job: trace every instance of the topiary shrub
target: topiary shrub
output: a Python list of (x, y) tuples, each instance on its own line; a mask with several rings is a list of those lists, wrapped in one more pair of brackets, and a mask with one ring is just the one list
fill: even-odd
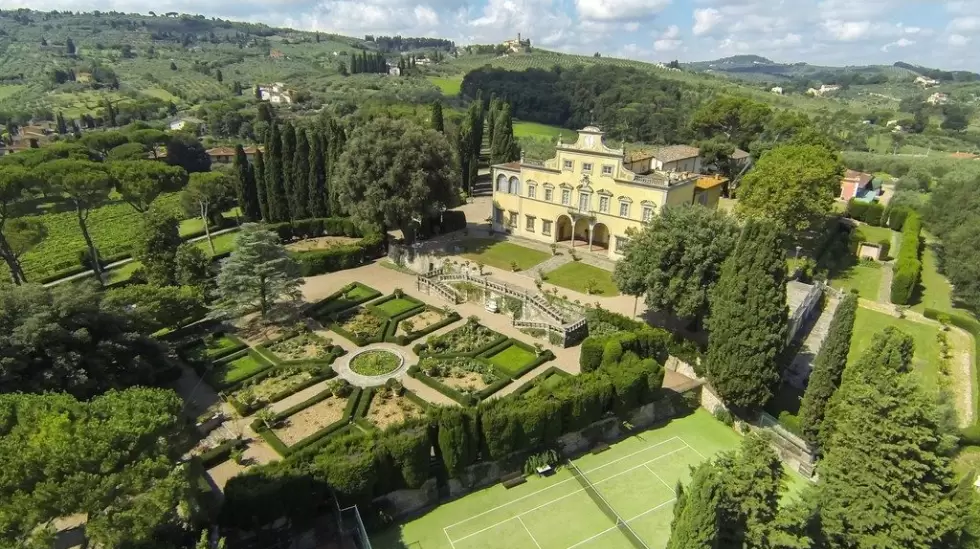
[(868, 203), (853, 198), (848, 201), (846, 211), (846, 215), (851, 218), (857, 220), (863, 220), (865, 216), (868, 205)]
[(582, 342), (579, 360), (582, 373), (595, 371), (601, 366), (603, 359), (604, 347), (606, 339), (596, 336), (590, 336)]
[(884, 207), (879, 203), (873, 202), (868, 204), (863, 213), (861, 220), (869, 225), (877, 227), (881, 225), (883, 221)]
[(618, 363), (621, 359), (623, 355), (623, 347), (619, 340), (615, 338), (607, 341), (604, 347), (602, 359), (602, 365), (609, 365)]

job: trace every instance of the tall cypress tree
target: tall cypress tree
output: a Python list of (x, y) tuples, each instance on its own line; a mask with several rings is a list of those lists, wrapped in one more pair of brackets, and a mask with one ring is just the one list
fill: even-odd
[(510, 108), (508, 104), (501, 104), (498, 108), (498, 113), (494, 126), (493, 139), (491, 143), (491, 164), (496, 164), (510, 162), (519, 158), (519, 149), (515, 141), (513, 133), (513, 126), (510, 112)]
[(857, 296), (848, 292), (842, 299), (836, 310), (829, 327), (827, 336), (814, 361), (809, 381), (799, 411), (799, 418), (803, 436), (810, 444), (817, 445), (821, 439), (820, 433), (827, 405), (839, 386), (843, 372), (847, 362), (857, 306)]
[(302, 128), (297, 128), (295, 140), (296, 144), (292, 165), (292, 169), (294, 181), (290, 196), (293, 201), (291, 208), (293, 219), (305, 219), (310, 215), (308, 205), (309, 194), (308, 183), (310, 175), (310, 148), (306, 130)]
[(326, 174), (326, 162), (322, 132), (313, 130), (310, 134), (310, 144), (308, 188), (308, 205), (310, 217), (317, 218), (327, 217)]
[(460, 166), (461, 186), (460, 188), (469, 194), (471, 190), (471, 167), (475, 160), (472, 147), (473, 146), (472, 131), (472, 119), (468, 116), (463, 118), (459, 125), (455, 128), (452, 143), (456, 151), (459, 161)]
[(487, 142), (492, 148), (493, 137), (498, 111), (499, 104), (495, 95), (491, 93), (491, 96), (485, 118), (486, 120), (485, 130), (487, 137)]
[(269, 216), (268, 222), (278, 223), (289, 220), (289, 211), (283, 177), (283, 154), (282, 139), (278, 123), (273, 123), (270, 128), (267, 148), (268, 162), (265, 168), (266, 172), (266, 188)]
[(434, 101), (431, 106), (430, 124), (433, 129), (441, 133), (445, 132), (442, 106), (439, 101)]
[(870, 348), (846, 368), (841, 385), (827, 410), (824, 428), (828, 434), (823, 458), (818, 467), (820, 482), (817, 487), (821, 529), (829, 547), (896, 547), (924, 549), (959, 546), (954, 543), (955, 533), (962, 527), (965, 511), (951, 497), (956, 485), (950, 455), (956, 443), (936, 397), (922, 388), (918, 373), (912, 371), (911, 363), (914, 344), (911, 337), (889, 326), (875, 337)]
[(482, 147), (484, 131), (486, 111), (482, 97), (482, 90), (478, 91), (476, 100), (470, 105), (470, 116), (473, 130), (472, 134), (473, 140), (473, 150), (475, 155), (479, 157), (482, 151)]
[(723, 486), (720, 472), (713, 462), (704, 462), (693, 473), (691, 481), (686, 489), (679, 486), (677, 490), (677, 500), (674, 506), (674, 516), (671, 526), (667, 549), (710, 549), (718, 547), (719, 523), (719, 510), (723, 493)]
[(330, 182), (334, 172), (337, 160), (344, 149), (346, 141), (346, 135), (342, 127), (333, 119), (327, 120), (327, 138), (325, 142), (325, 146), (327, 153), (326, 157), (327, 195), (329, 198), (327, 208), (331, 216), (342, 216), (344, 213), (337, 200), (336, 192), (333, 186)]
[(281, 129), (282, 141), (282, 162), (283, 182), (289, 215), (288, 219), (301, 219), (295, 216), (295, 209), (296, 205), (294, 197), (295, 178), (294, 169), (294, 162), (296, 146), (296, 130), (291, 122), (286, 121)]
[(253, 169), (249, 162), (243, 146), (240, 144), (236, 146), (236, 153), (234, 161), (234, 168), (238, 176), (237, 180), (236, 191), (239, 206), (246, 221), (254, 222), (260, 220), (261, 214), (256, 193), (254, 173)]
[(773, 225), (765, 221), (749, 220), (744, 227), (734, 251), (722, 266), (720, 277), (709, 298), (711, 307), (707, 325), (710, 333), (706, 365), (708, 379), (726, 403), (737, 408), (750, 409), (762, 407), (773, 395), (780, 381), (780, 374), (777, 358), (784, 349), (787, 330), (786, 280), (785, 254), (780, 231)]
[(261, 150), (257, 150), (256, 153), (253, 170), (253, 175), (260, 218), (267, 221), (271, 221), (268, 205), (266, 179), (266, 173), (264, 157), (266, 157)]

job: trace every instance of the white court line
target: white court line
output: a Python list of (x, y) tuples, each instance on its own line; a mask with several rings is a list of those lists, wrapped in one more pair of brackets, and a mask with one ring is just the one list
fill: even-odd
[(696, 449), (686, 442), (683, 438), (679, 437), (675, 437), (681, 440), (687, 447), (695, 452), (703, 459), (707, 459), (707, 457), (705, 456)]
[[(627, 524), (645, 515), (660, 509), (661, 508), (676, 501), (676, 497), (669, 500), (633, 517), (623, 521)], [(576, 543), (565, 549), (572, 549), (581, 545), (589, 542), (613, 530), (618, 529), (618, 524), (600, 532), (586, 539)]]
[(645, 464), (644, 464), (650, 473), (651, 473), (666, 487), (673, 493), (676, 495), (674, 488), (670, 487), (659, 475)]
[(456, 549), (455, 548), (453, 541), (449, 535), (445, 528), (444, 529), (444, 533), (446, 536), (450, 544), (452, 549)]
[(532, 540), (535, 544), (538, 549), (542, 549), (540, 545), (536, 540), (533, 535), (527, 527), (526, 525), (520, 517), (518, 517), (518, 519), (525, 530), (531, 538)]
[[(585, 491), (585, 487), (544, 503), (538, 506), (493, 524), (487, 527), (454, 540), (459, 542), (497, 527), (507, 522), (518, 519), (522, 516), (577, 494)], [(684, 450), (684, 448), (673, 451), (621, 472), (599, 481), (592, 484), (596, 486), (604, 482), (646, 466), (646, 463), (653, 462)], [(448, 527), (443, 529), (445, 533)]]
[[(574, 481), (574, 477), (572, 477), (526, 495), (515, 499), (485, 511), (444, 527), (446, 529), (454, 527), (484, 515), (495, 511), (556, 487), (567, 482)], [(589, 470), (582, 473), (585, 474), (593, 472), (656, 447), (663, 445), (676, 439), (679, 440), (689, 447), (683, 440), (675, 436), (632, 453)], [(673, 453), (677, 450), (670, 452)]]

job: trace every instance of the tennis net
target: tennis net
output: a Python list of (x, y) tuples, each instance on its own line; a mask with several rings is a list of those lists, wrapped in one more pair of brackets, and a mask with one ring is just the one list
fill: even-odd
[(650, 549), (638, 536), (625, 520), (615, 511), (604, 497), (597, 490), (593, 484), (585, 477), (583, 472), (572, 462), (568, 461), (569, 468), (573, 476), (583, 488), (586, 493), (607, 517), (614, 522), (617, 528), (631, 543), (637, 549)]

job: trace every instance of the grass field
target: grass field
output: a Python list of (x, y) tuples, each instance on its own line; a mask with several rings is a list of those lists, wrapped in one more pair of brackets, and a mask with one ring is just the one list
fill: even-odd
[(618, 289), (612, 278), (612, 272), (579, 262), (569, 262), (546, 274), (546, 282), (585, 294), (589, 293), (587, 289), (590, 279), (595, 281), (595, 288), (592, 295), (597, 295), (607, 297), (619, 295)]
[(439, 88), (443, 95), (448, 96), (455, 96), (459, 94), (462, 80), (462, 76), (458, 76), (454, 77), (428, 77), (427, 80)]
[(218, 388), (243, 380), (271, 365), (257, 353), (250, 350), (246, 355), (231, 361), (217, 365), (210, 375), (210, 379), (216, 384)]
[(395, 298), (380, 304), (376, 306), (380, 311), (390, 317), (396, 316), (412, 309), (418, 306), (417, 302), (402, 298)]
[(234, 248), (234, 242), (237, 235), (237, 231), (233, 231), (231, 232), (222, 234), (212, 237), (212, 240), (214, 248), (214, 253), (212, 254), (207, 239), (203, 239), (194, 243), (196, 245), (207, 253), (212, 255), (219, 255), (231, 252)]
[[(893, 231), (886, 227), (875, 227), (868, 225), (861, 225), (855, 230), (853, 238), (860, 242), (861, 241), (875, 243), (879, 242), (883, 240), (891, 241)], [(897, 252), (897, 250), (890, 250), (889, 254), (894, 257)]]
[(549, 141), (555, 141), (559, 135), (563, 135), (563, 140), (574, 142), (577, 136), (576, 132), (558, 127), (532, 122), (518, 121), (514, 121), (513, 125), (514, 135), (516, 138), (527, 137), (545, 139)]
[[(604, 501), (649, 548), (664, 548), (669, 537), (676, 483), (689, 481), (689, 468), (718, 453), (736, 448), (742, 438), (702, 409), (687, 417), (673, 420), (662, 427), (643, 432), (612, 445), (610, 449), (599, 454), (587, 454), (575, 460), (574, 464), (591, 485), (591, 491), (578, 481), (568, 466), (561, 466), (555, 475), (547, 477), (530, 476), (526, 483), (508, 490), (498, 484), (445, 504), (414, 520), (394, 527), (373, 537), (371, 544), (377, 549), (487, 549), (503, 547), (510, 549), (566, 549), (572, 547), (600, 549), (632, 549), (633, 545), (598, 504), (598, 500)], [(796, 474), (788, 476), (787, 491), (795, 494), (806, 482)]]
[(926, 307), (949, 313), (953, 313), (952, 290), (950, 283), (938, 270), (938, 262), (934, 248), (928, 244), (922, 250), (921, 292), (917, 296), (917, 302), (911, 307), (914, 311), (922, 312)]
[(859, 263), (837, 274), (829, 283), (833, 287), (842, 289), (846, 291), (857, 290), (860, 297), (871, 300), (877, 301), (879, 294), (882, 275), (882, 266), (878, 264), (871, 265)]
[(937, 339), (938, 328), (932, 325), (915, 322), (907, 319), (902, 319), (862, 307), (858, 307), (855, 319), (854, 327), (848, 359), (848, 363), (854, 363), (871, 344), (874, 335), (889, 326), (893, 326), (912, 336), (915, 343), (915, 349), (913, 359), (913, 366), (921, 374), (925, 387), (935, 387), (939, 378), (938, 366), (940, 361), (939, 350)]
[(517, 345), (511, 345), (502, 351), (490, 357), (489, 360), (493, 365), (510, 375), (514, 374), (522, 368), (530, 363), (536, 358), (535, 353), (522, 348)]
[(0, 100), (4, 99), (13, 95), (21, 91), (26, 86), (20, 85), (0, 85)]
[(506, 270), (512, 270), (512, 262), (515, 262), (520, 270), (526, 270), (544, 261), (550, 256), (546, 253), (510, 243), (488, 239), (477, 239), (465, 242), (464, 246), (467, 252), (461, 255), (467, 259), (486, 265)]

